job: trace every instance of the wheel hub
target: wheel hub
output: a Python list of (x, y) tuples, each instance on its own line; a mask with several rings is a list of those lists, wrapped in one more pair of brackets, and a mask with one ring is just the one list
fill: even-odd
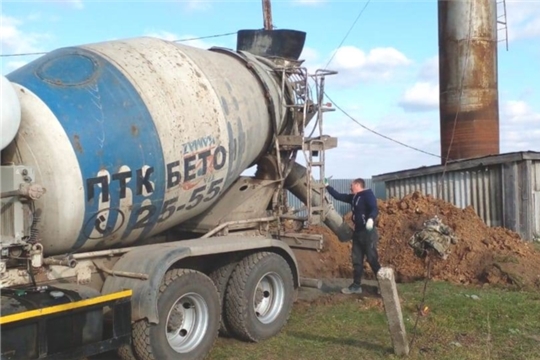
[(284, 303), (285, 291), (283, 279), (276, 273), (272, 272), (264, 275), (259, 282), (255, 292), (253, 301), (255, 314), (262, 323), (268, 324), (275, 320), (281, 312)]
[(198, 346), (203, 339), (205, 335), (209, 320), (209, 312), (207, 304), (201, 295), (194, 293), (188, 293), (179, 298), (169, 312), (165, 330), (169, 344), (177, 353), (185, 353), (191, 351)]

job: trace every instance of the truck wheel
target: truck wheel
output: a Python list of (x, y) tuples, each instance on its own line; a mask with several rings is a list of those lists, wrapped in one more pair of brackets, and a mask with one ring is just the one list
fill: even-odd
[(202, 272), (186, 269), (173, 269), (166, 273), (160, 287), (158, 300), (159, 324), (151, 324), (144, 320), (135, 323), (133, 327), (133, 346), (139, 360), (200, 359), (206, 357), (210, 351), (217, 337), (221, 310), (217, 290), (212, 280)]
[(294, 290), (293, 277), (289, 265), (284, 258), (276, 254), (267, 252), (260, 252), (249, 256), (240, 261), (232, 275), (227, 289), (225, 301), (227, 310), (225, 314), (228, 326), (232, 333), (242, 340), (256, 342), (272, 337), (281, 330), (289, 318), (293, 303), (293, 294)]
[(225, 296), (228, 283), (232, 273), (238, 263), (237, 261), (234, 261), (218, 268), (210, 273), (209, 277), (213, 280), (217, 288), (220, 297), (221, 311), (222, 311), (220, 323), (219, 333), (223, 336), (227, 337), (231, 335), (225, 314), (226, 310), (225, 301)]
[(134, 353), (133, 348), (131, 344), (126, 344), (128, 345), (122, 345), (117, 351), (118, 356), (123, 360), (138, 360)]

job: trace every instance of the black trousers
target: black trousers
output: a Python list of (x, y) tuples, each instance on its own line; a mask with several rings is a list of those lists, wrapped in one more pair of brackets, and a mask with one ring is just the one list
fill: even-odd
[(375, 227), (371, 232), (366, 230), (365, 229), (359, 232), (354, 232), (352, 240), (352, 253), (353, 275), (353, 279), (354, 283), (360, 285), (363, 272), (363, 266), (364, 258), (365, 256), (375, 276), (381, 267), (378, 260), (377, 243), (378, 245), (378, 233)]

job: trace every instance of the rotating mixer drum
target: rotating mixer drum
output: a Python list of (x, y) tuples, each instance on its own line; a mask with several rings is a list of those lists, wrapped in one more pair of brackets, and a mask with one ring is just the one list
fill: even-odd
[(34, 167), (37, 181), (47, 189), (47, 194), (35, 203), (40, 219), (38, 227), (46, 255), (130, 245), (138, 240), (158, 233), (201, 213), (216, 201), (221, 193), (225, 190), (269, 148), (273, 133), (273, 121), (279, 130), (284, 124), (284, 109), (281, 105), (281, 83), (271, 75), (271, 69), (252, 55), (242, 53), (258, 71), (259, 77), (250, 71), (237, 55), (194, 48), (154, 38), (134, 38), (55, 50), (6, 76), (17, 90), (22, 110), (21, 128), (16, 138), (2, 153), (3, 160)]

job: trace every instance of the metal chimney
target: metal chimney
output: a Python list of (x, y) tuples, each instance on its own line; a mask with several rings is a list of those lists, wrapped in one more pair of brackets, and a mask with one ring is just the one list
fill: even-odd
[(439, 29), (439, 65), (441, 153), (443, 165), (447, 161), (498, 154), (500, 150), (497, 66), (497, 0), (438, 0)]

